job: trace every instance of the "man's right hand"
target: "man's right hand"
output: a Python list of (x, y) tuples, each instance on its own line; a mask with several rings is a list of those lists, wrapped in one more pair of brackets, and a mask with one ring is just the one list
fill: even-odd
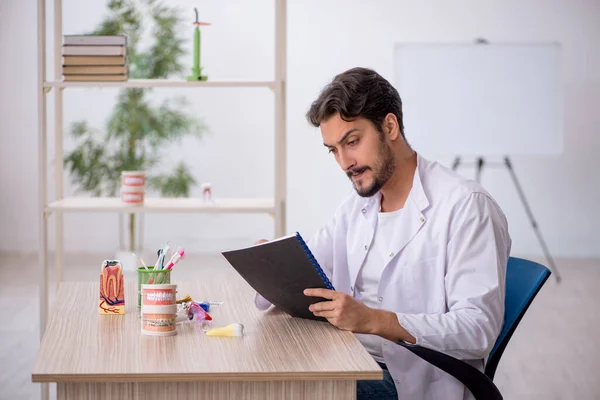
[(254, 243), (255, 245), (268, 242), (268, 240), (262, 239), (258, 240), (258, 241)]

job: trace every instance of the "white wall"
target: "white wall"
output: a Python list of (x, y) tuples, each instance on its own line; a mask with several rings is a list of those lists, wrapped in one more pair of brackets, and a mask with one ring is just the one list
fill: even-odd
[[(555, 159), (513, 157), (514, 165), (550, 250), (555, 257), (600, 257), (596, 227), (600, 225), (600, 178), (597, 174), (600, 118), (596, 105), (600, 103), (600, 51), (596, 45), (600, 34), (600, 3), (594, 0), (531, 1), (432, 1), (428, 2), (347, 0), (343, 1), (288, 1), (288, 230), (309, 235), (323, 223), (350, 189), (349, 182), (321, 144), (319, 132), (308, 125), (303, 114), (323, 86), (337, 73), (356, 65), (372, 67), (391, 80), (394, 42), (401, 41), (470, 41), (479, 36), (494, 41), (561, 41), (564, 50), (565, 122), (564, 155)], [(29, 251), (37, 245), (37, 210), (35, 48), (35, 1), (0, 1), (0, 134), (4, 144), (0, 149), (0, 221), (0, 250)], [(187, 95), (195, 111), (210, 127), (211, 133), (201, 142), (191, 140), (172, 148), (170, 153), (189, 162), (198, 180), (211, 182), (218, 196), (270, 196), (273, 192), (273, 95), (264, 89), (155, 89), (156, 100), (172, 95)], [(203, 31), (202, 63), (211, 79), (271, 79), (273, 72), (273, 1), (198, 2), (170, 0), (186, 9), (201, 8), (201, 19), (214, 23)], [(150, 215), (146, 219), (145, 242), (152, 250), (168, 239), (188, 247), (189, 251), (214, 250), (248, 243), (259, 237), (273, 237), (271, 217), (261, 216)], [(484, 171), (483, 182), (503, 207), (509, 219), (515, 254), (538, 255), (542, 252), (508, 174), (503, 169)], [(65, 243), (67, 251), (113, 251), (116, 247), (117, 216), (72, 214), (65, 217)], [(65, 124), (83, 117), (100, 128), (109, 114), (116, 91), (111, 89), (65, 89)], [(103, 13), (103, 3), (64, 0), (64, 32), (77, 33), (95, 26)], [(65, 173), (65, 194), (74, 193)], [(424, 154), (448, 164), (452, 159)], [(244, 33), (237, 37), (231, 33), (234, 26)], [(407, 137), (420, 134), (407, 126)], [(191, 37), (187, 23), (182, 34)], [(474, 171), (463, 168), (464, 174), (472, 176)], [(47, 32), (53, 32), (50, 19)], [(73, 144), (66, 138), (67, 149)], [(54, 135), (50, 128), (50, 145)]]

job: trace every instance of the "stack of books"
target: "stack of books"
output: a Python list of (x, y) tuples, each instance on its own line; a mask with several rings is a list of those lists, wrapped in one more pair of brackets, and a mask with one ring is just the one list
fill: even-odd
[(64, 35), (63, 40), (62, 52), (63, 60), (63, 81), (126, 81), (128, 78), (127, 55), (127, 37), (119, 35), (113, 36), (87, 35)]

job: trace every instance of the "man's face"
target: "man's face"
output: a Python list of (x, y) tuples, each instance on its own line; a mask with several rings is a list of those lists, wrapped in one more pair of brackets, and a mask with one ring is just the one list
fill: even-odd
[(362, 118), (350, 122), (342, 120), (340, 115), (336, 114), (320, 124), (324, 144), (335, 157), (337, 162), (352, 182), (355, 189), (360, 196), (369, 197), (378, 192), (394, 173), (395, 167), (395, 161), (391, 148), (382, 135), (369, 120)]

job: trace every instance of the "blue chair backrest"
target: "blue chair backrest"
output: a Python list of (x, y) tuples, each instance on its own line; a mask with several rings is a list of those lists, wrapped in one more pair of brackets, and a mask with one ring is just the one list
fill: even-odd
[(503, 328), (488, 358), (485, 368), (485, 373), (489, 378), (493, 380), (496, 369), (503, 352), (511, 337), (529, 306), (539, 291), (550, 275), (549, 269), (542, 265), (525, 259), (510, 257), (508, 261), (506, 273), (506, 286), (505, 309), (504, 323)]

